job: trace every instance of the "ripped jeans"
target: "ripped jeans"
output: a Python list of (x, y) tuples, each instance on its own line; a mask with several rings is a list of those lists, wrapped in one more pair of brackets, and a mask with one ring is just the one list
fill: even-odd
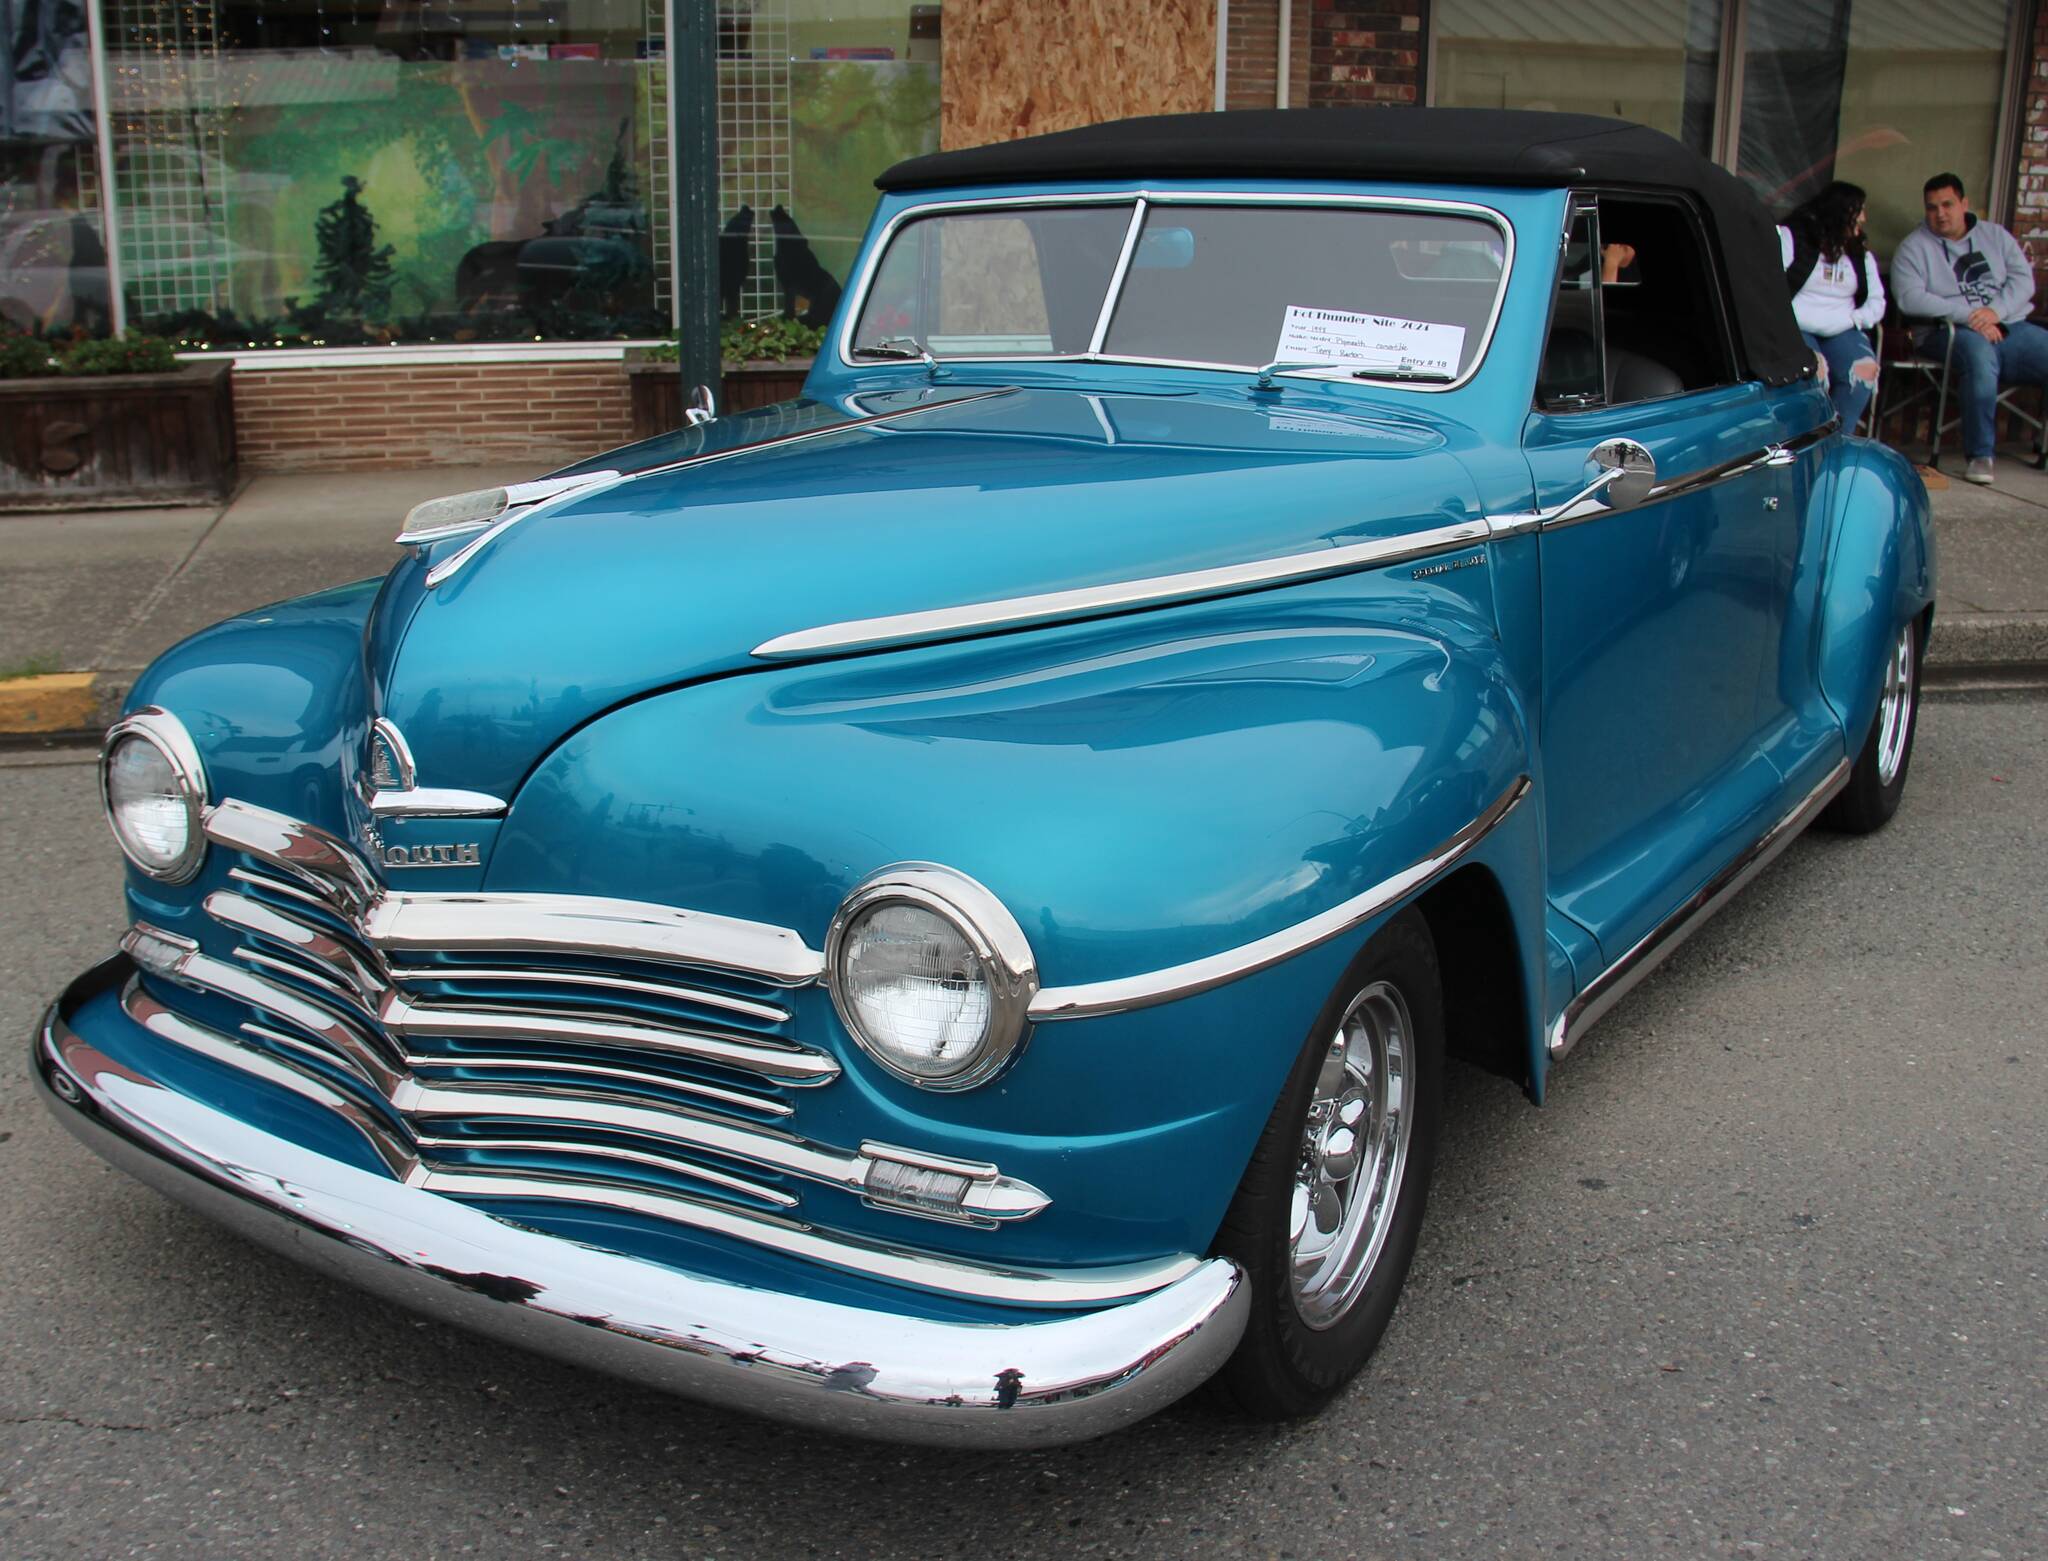
[[(1802, 330), (1803, 339), (1826, 360), (1829, 375), (1828, 389), (1844, 433), (1854, 432), (1876, 389), (1876, 360), (1870, 337), (1861, 329), (1853, 329), (1823, 338)], [(1867, 379), (1855, 373), (1855, 364), (1868, 361)]]

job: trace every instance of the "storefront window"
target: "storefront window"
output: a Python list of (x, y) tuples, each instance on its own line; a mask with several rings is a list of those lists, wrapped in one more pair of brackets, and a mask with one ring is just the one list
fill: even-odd
[(1787, 209), (1836, 177), (1862, 185), (1868, 193), (1870, 238), (1886, 253), (1921, 219), (1922, 185), (1931, 175), (1946, 171), (1960, 175), (1980, 210), (1987, 206), (2009, 26), (2009, 0), (1954, 0), (1938, 7), (1908, 0), (1808, 0), (1748, 9), (1738, 170), (1773, 209)]
[(721, 5), (720, 68), (721, 172), (721, 313), (730, 320), (784, 315), (822, 326), (836, 306), (876, 200), (873, 178), (899, 159), (937, 149), (939, 132), (940, 6), (903, 0), (725, 0)]
[(662, 0), (442, 0), (413, 4), (286, 0), (104, 0), (122, 275), (130, 322), (198, 346), (342, 345), (664, 336), (672, 326), (652, 235), (666, 223), (666, 174), (655, 178), (653, 147), (666, 144)]
[(1703, 154), (1711, 154), (1722, 32), (1723, 0), (1635, 0), (1622, 7), (1599, 0), (1556, 0), (1552, 3), (1512, 5), (1493, 0), (1439, 0), (1430, 12), (1434, 51), (1435, 104), (1456, 106), (1539, 109), (1612, 115), (1646, 124), (1672, 135)]
[(104, 241), (98, 191), (90, 56), (84, 0), (0, 0), (0, 328), (49, 337), (105, 333), (109, 318)]

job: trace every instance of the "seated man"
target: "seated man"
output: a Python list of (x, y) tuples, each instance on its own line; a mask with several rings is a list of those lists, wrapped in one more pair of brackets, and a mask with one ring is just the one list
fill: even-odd
[(1973, 214), (1958, 176), (1942, 172), (1924, 185), (1926, 222), (1903, 239), (1892, 261), (1893, 291), (1903, 314), (1947, 323), (1918, 331), (1915, 346), (1923, 353), (1939, 357), (1954, 334), (1952, 369), (1959, 394), (1967, 479), (1975, 484), (1992, 483), (1996, 401), (2000, 384), (2030, 383), (2048, 388), (2048, 331), (2027, 322), (2035, 291), (2033, 273), (2026, 254), (2008, 231)]

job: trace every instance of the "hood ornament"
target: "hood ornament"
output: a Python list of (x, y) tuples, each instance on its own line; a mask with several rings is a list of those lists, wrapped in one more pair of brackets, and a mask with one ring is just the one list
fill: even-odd
[[(417, 764), (399, 727), (382, 716), (373, 721), (368, 736), (360, 789), (373, 818), (431, 818), (500, 817), (508, 806), (502, 798), (480, 792), (450, 788), (421, 787), (417, 783)], [(416, 860), (399, 865), (454, 865), (445, 861)], [(465, 860), (475, 860), (473, 847)]]

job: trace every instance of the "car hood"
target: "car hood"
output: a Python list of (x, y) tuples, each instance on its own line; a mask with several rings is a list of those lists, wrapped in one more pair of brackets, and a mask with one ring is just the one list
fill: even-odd
[(507, 527), (436, 586), (426, 576), (471, 539), (422, 548), (386, 581), (367, 638), (373, 704), (407, 736), (422, 786), (458, 786), (508, 797), (549, 748), (594, 716), (650, 692), (765, 664), (752, 653), (767, 640), (823, 625), (1209, 569), (1476, 519), (1477, 491), (1451, 447), (1473, 435), (1459, 426), (1310, 390), (1271, 396), (950, 386), (825, 402), (803, 401), (722, 419), (587, 463), (636, 475)]

